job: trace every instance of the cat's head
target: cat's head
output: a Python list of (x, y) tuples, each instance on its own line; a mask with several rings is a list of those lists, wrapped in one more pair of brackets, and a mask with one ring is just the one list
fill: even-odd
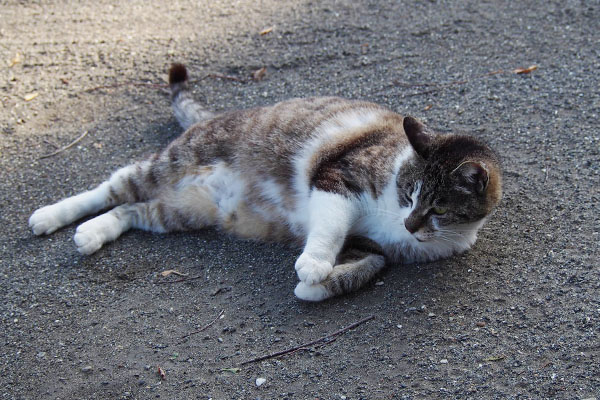
[(411, 145), (419, 158), (417, 162), (423, 166), (420, 188), (415, 188), (416, 202), (411, 213), (405, 221), (405, 228), (414, 235), (417, 240), (424, 242), (436, 239), (456, 240), (456, 235), (472, 235), (474, 239), (476, 232), (500, 200), (502, 191), (502, 180), (498, 157), (489, 147), (472, 137), (461, 135), (436, 135), (420, 122), (411, 117), (406, 117), (403, 122), (404, 129)]

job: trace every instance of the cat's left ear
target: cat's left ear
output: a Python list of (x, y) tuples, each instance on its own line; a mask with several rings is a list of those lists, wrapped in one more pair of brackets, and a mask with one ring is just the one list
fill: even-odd
[(483, 162), (467, 161), (460, 164), (457, 168), (452, 171), (451, 175), (457, 177), (459, 183), (458, 183), (461, 188), (473, 193), (481, 194), (485, 192), (489, 182), (489, 173), (487, 168)]
[(403, 127), (406, 135), (411, 145), (417, 154), (426, 159), (432, 138), (427, 127), (422, 123), (416, 119), (410, 116), (406, 116), (403, 120)]

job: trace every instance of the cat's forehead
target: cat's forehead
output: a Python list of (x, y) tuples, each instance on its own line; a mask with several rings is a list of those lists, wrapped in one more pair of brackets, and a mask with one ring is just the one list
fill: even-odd
[(462, 135), (444, 135), (438, 137), (432, 145), (432, 157), (431, 161), (436, 162), (445, 166), (454, 166), (454, 168), (466, 160), (478, 161), (489, 160), (495, 164), (497, 156), (487, 145), (474, 137)]

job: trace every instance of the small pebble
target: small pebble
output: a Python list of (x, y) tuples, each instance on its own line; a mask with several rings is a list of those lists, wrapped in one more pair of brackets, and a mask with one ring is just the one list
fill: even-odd
[(87, 373), (91, 373), (93, 371), (93, 367), (89, 365), (88, 366), (84, 366), (81, 370), (82, 372)]
[(257, 387), (259, 387), (265, 383), (267, 379), (263, 378), (260, 377), (256, 379), (255, 383)]
[(446, 359), (441, 359), (440, 362), (442, 364), (448, 364), (448, 360)]
[(479, 321), (475, 324), (479, 327), (485, 327), (486, 325), (486, 323), (482, 321)]

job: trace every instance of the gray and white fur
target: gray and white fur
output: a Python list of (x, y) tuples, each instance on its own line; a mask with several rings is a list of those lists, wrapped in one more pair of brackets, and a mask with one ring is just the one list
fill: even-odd
[(270, 106), (213, 114), (191, 99), (185, 66), (176, 63), (169, 72), (174, 113), (186, 131), (163, 150), (145, 160), (122, 168), (94, 189), (39, 209), (30, 218), (29, 223), (35, 235), (48, 234), (83, 217), (104, 210), (108, 211), (78, 226), (74, 239), (80, 253), (89, 255), (131, 228), (160, 232), (192, 230), (214, 225), (241, 237), (297, 243), (304, 248), (294, 266), (300, 279), (294, 293), (301, 299), (315, 301), (359, 289), (387, 264), (441, 259), (469, 249), (476, 240), (477, 233), (501, 198), (501, 174), (497, 155), (485, 145), (472, 137), (460, 135), (437, 135), (413, 117), (403, 117), (384, 107), (372, 103), (328, 97), (289, 100)]

